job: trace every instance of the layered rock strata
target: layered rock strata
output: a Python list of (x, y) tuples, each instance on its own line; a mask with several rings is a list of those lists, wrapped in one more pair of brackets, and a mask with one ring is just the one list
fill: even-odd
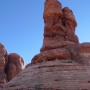
[(27, 65), (25, 69), (21, 72), (14, 78), (3, 87), (2, 90), (90, 90), (90, 43), (79, 43), (78, 38), (75, 34), (75, 29), (77, 25), (75, 18), (72, 11), (67, 7), (66, 7), (62, 9), (62, 7), (61, 3), (56, 0), (46, 0), (45, 5), (45, 9), (44, 14), (43, 16), (45, 25), (44, 30), (44, 36), (43, 45), (40, 51), (41, 51), (40, 53), (34, 56), (30, 64)]
[(8, 55), (7, 51), (3, 44), (0, 43), (0, 87), (1, 89), (4, 85), (5, 84), (18, 74), (18, 73), (24, 69), (24, 62), (23, 58), (18, 55), (19, 54), (12, 53)]
[(80, 64), (75, 61), (71, 60), (56, 60), (54, 61), (50, 61), (34, 64), (33, 64), (26, 68), (21, 72), (14, 78), (3, 87), (2, 90), (90, 90), (90, 66), (85, 66)]
[(67, 46), (66, 48), (71, 54), (71, 60), (73, 60), (81, 64), (86, 66), (90, 66), (90, 43), (88, 42), (83, 42), (85, 43), (71, 45)]

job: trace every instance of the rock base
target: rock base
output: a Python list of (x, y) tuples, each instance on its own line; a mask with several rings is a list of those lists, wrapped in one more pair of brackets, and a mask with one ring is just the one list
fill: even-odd
[(57, 60), (53, 61), (49, 61), (36, 64), (32, 64), (28, 67), (25, 69), (9, 82), (4, 86), (2, 90), (89, 90), (90, 88), (90, 66), (84, 66), (80, 64), (75, 61), (69, 60)]

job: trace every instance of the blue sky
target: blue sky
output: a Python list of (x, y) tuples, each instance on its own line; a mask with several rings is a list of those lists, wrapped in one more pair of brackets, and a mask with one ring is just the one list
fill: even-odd
[[(9, 54), (10, 53), (17, 53), (24, 58), (25, 61), (25, 65), (31, 62), (31, 58), (32, 59), (34, 55), (38, 54), (42, 45), (43, 39), (44, 26), (43, 17), (42, 15), (44, 10), (44, 4), (45, 0), (0, 0), (0, 42), (4, 44)], [(76, 29), (76, 34), (78, 35), (80, 43), (85, 42), (90, 42), (90, 8), (90, 0), (58, 0), (62, 3), (62, 7), (68, 6), (69, 8), (73, 10), (75, 17), (77, 21), (78, 25)]]

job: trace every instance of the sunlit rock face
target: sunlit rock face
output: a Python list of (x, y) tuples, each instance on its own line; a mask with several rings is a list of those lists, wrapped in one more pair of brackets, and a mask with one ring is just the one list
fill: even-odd
[[(46, 0), (45, 4), (44, 5), (44, 11), (43, 16), (45, 25), (44, 28), (44, 38), (42, 47), (40, 51), (41, 51), (41, 53), (37, 55), (32, 59), (32, 63), (39, 63), (44, 61), (48, 61), (58, 59), (60, 60), (65, 59), (71, 59), (71, 58), (70, 54), (71, 55), (65, 47), (69, 46), (70, 45), (77, 44), (79, 43), (78, 38), (75, 34), (75, 29), (77, 25), (77, 22), (76, 21), (73, 13), (72, 10), (71, 10), (67, 7), (66, 7), (62, 9), (62, 7), (61, 3), (56, 0)], [(69, 58), (67, 57), (68, 55), (69, 57)]]
[[(75, 34), (75, 29), (77, 25), (73, 12), (68, 7), (62, 8), (62, 7), (61, 3), (57, 0), (46, 0), (45, 3), (44, 8), (44, 12), (43, 16), (45, 25), (44, 28), (44, 38), (42, 48), (40, 49), (40, 53), (34, 56), (32, 59), (31, 63), (27, 65), (25, 69), (22, 71), (14, 78), (3, 87), (2, 90), (90, 90), (90, 43), (81, 43), (80, 45), (78, 38)], [(15, 67), (16, 65), (11, 58), (10, 63), (12, 63)], [(15, 73), (17, 71), (16, 67), (14, 68), (12, 68)], [(19, 60), (22, 62), (23, 62), (21, 59)], [(17, 57), (17, 55), (14, 56)], [(17, 61), (16, 58), (15, 61)], [(9, 66), (12, 67), (12, 66), (13, 65)]]

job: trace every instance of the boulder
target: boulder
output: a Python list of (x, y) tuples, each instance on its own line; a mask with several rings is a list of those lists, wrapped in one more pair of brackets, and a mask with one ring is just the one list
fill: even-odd
[(19, 55), (15, 53), (12, 53), (8, 55), (8, 64), (6, 70), (6, 72), (8, 80), (9, 81), (19, 73), (20, 73), (20, 70), (21, 72), (24, 68), (24, 62), (23, 58)]

